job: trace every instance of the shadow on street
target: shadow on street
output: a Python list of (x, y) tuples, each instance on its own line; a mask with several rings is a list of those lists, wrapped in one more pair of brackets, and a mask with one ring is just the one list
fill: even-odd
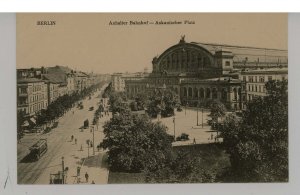
[(34, 159), (32, 155), (29, 154), (31, 153), (27, 154), (24, 158), (20, 160), (20, 163), (29, 163), (37, 161), (35, 159), (35, 157)]
[(94, 156), (91, 156), (85, 159), (84, 164), (84, 166), (91, 167), (98, 167), (105, 168), (109, 167), (107, 165), (107, 154), (98, 154)]

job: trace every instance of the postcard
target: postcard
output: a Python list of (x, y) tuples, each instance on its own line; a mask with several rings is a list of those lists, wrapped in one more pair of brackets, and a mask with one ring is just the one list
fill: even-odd
[(289, 183), (288, 94), (288, 15), (279, 13), (20, 13), (16, 16), (16, 62), (17, 136), (15, 140), (17, 147), (17, 184), (51, 185), (56, 184), (81, 185), (106, 184), (243, 183)]

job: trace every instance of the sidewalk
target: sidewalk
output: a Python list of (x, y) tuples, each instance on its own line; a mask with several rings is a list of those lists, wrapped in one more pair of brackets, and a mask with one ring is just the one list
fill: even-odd
[[(73, 147), (75, 147), (68, 157), (66, 157), (65, 162), (65, 168), (69, 165), (69, 169), (67, 175), (66, 184), (92, 184), (92, 180), (96, 184), (106, 184), (108, 180), (108, 175), (109, 171), (106, 165), (106, 152), (101, 149), (98, 151), (96, 145), (101, 142), (104, 136), (102, 131), (102, 123), (108, 119), (108, 116), (100, 119), (100, 123), (98, 131), (95, 127), (94, 135), (95, 133), (95, 155), (93, 155), (93, 147), (88, 147), (86, 143), (86, 139), (92, 140), (92, 134), (90, 129), (77, 130), (74, 133), (74, 137), (77, 138), (77, 144), (72, 143)], [(86, 172), (89, 176), (87, 183), (85, 176)], [(92, 114), (89, 120), (92, 121), (92, 117), (94, 112), (90, 112)], [(79, 167), (80, 169), (80, 174), (77, 173)]]
[[(75, 158), (73, 159), (77, 159), (77, 162), (73, 162), (69, 161), (67, 162), (71, 164), (74, 166), (69, 167), (68, 174), (67, 172), (66, 184), (92, 184), (92, 182), (95, 184), (107, 184), (109, 172), (104, 163), (104, 158), (106, 155), (104, 151), (99, 151), (101, 152), (95, 152), (95, 156), (91, 156), (84, 158), (79, 159)], [(85, 176), (86, 172), (89, 175), (88, 180), (87, 182)], [(78, 168), (80, 168), (80, 172), (78, 177), (77, 174)]]

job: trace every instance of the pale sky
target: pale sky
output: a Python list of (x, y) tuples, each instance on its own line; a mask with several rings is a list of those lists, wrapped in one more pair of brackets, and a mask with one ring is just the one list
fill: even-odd
[[(103, 13), (99, 14), (83, 13), (81, 14), (17, 14), (17, 68), (24, 68), (61, 65), (70, 67), (75, 70), (98, 73), (129, 72), (143, 71), (145, 67), (152, 71), (152, 66), (151, 62), (153, 58), (161, 53), (171, 46), (178, 43), (181, 35), (185, 35), (186, 42), (200, 42), (219, 43), (246, 46), (251, 46), (269, 48), (288, 49), (288, 27), (287, 14), (216, 14), (212, 13), (208, 14), (122, 14)], [(152, 22), (163, 20), (164, 21), (182, 21), (187, 20), (194, 21), (196, 24), (168, 25), (109, 25), (109, 21), (140, 21), (140, 20)], [(56, 26), (42, 26), (36, 25), (37, 21), (45, 21), (56, 21)]]

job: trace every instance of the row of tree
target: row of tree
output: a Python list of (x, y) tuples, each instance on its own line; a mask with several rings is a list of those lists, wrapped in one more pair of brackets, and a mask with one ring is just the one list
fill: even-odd
[(160, 90), (158, 89), (150, 91), (146, 91), (136, 94), (133, 100), (129, 100), (125, 92), (114, 92), (110, 84), (104, 91), (102, 97), (104, 98), (109, 97), (110, 106), (113, 113), (121, 112), (121, 111), (129, 108), (134, 111), (146, 110), (150, 117), (157, 117), (158, 114), (161, 114), (162, 117), (168, 117), (174, 115), (174, 109), (180, 107), (180, 100), (178, 95), (173, 91), (169, 89)]
[[(74, 107), (75, 103), (86, 97), (90, 96), (96, 90), (100, 88), (105, 83), (101, 82), (88, 88), (83, 89), (81, 92), (77, 92), (70, 94), (66, 94), (57, 98), (57, 99), (48, 105), (47, 109), (44, 109), (37, 113), (36, 118), (36, 124), (31, 124), (30, 128), (34, 128), (34, 126), (39, 126), (44, 125), (48, 126), (55, 121), (73, 107)], [(24, 129), (23, 125), (26, 120), (29, 121), (29, 116), (26, 116), (26, 112), (18, 111), (17, 116), (17, 130), (18, 140), (21, 139), (24, 134)]]
[(80, 92), (76, 92), (71, 94), (66, 94), (57, 98), (57, 99), (50, 104), (49, 104), (47, 109), (45, 110), (41, 110), (41, 112), (37, 114), (37, 121), (36, 119), (37, 125), (49, 124), (56, 120), (60, 117), (62, 116), (73, 107), (75, 106), (75, 103), (89, 96), (102, 86), (105, 83), (100, 83), (84, 89)]

